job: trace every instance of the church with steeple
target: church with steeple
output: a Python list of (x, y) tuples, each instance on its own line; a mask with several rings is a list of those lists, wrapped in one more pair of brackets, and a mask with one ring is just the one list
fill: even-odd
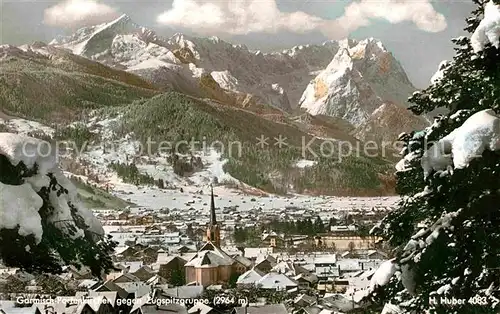
[(212, 185), (211, 187), (210, 220), (207, 229), (205, 243), (199, 251), (185, 265), (186, 283), (202, 285), (206, 287), (211, 285), (222, 284), (226, 284), (230, 281), (232, 277), (241, 275), (248, 270), (246, 266), (234, 259), (221, 249), (220, 226), (216, 219), (214, 195)]
[(216, 246), (216, 247), (220, 247), (220, 227), (217, 222), (216, 218), (215, 207), (215, 203), (213, 190), (213, 186), (211, 186), (211, 192), (210, 213), (210, 221), (207, 229), (205, 242), (210, 242)]

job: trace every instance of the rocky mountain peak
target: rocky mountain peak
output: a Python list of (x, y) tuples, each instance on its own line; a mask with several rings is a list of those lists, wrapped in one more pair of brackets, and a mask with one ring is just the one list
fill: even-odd
[(346, 68), (352, 68), (353, 64), (353, 59), (349, 50), (345, 48), (340, 48), (332, 60), (327, 67), (325, 71), (333, 71), (340, 70)]
[(360, 126), (367, 120), (374, 110), (385, 102), (391, 102), (406, 107), (408, 97), (415, 89), (408, 79), (406, 74), (399, 63), (380, 41), (371, 38), (356, 42), (344, 42), (345, 45), (354, 45), (349, 48), (341, 46), (331, 62), (308, 86), (301, 97), (300, 106), (308, 112), (315, 115), (319, 114), (332, 116), (345, 119), (356, 126)]
[(340, 47), (344, 48), (349, 49), (357, 45), (359, 41), (351, 38), (346, 38), (344, 39), (338, 40), (337, 42), (339, 46)]
[(356, 45), (350, 48), (349, 49), (351, 55), (353, 59), (373, 59), (378, 57), (383, 54), (387, 53), (387, 51), (381, 42), (372, 38), (368, 38), (370, 39), (365, 39), (361, 41)]

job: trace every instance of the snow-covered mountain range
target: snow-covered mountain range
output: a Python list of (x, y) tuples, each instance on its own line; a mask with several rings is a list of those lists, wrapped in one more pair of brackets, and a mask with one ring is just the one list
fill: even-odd
[[(355, 148), (367, 141), (396, 141), (397, 134), (426, 126), (427, 122), (415, 117), (407, 109), (407, 97), (415, 90), (398, 61), (376, 39), (330, 41), (317, 45), (298, 46), (278, 52), (252, 51), (243, 45), (234, 45), (215, 37), (199, 38), (179, 34), (163, 39), (153, 31), (137, 25), (126, 14), (112, 22), (81, 29), (71, 36), (57, 38), (48, 44), (37, 42), (17, 47), (6, 45), (0, 46), (0, 93), (1, 111), (10, 122), (0, 123), (0, 130), (19, 133), (18, 129), (10, 125), (12, 119), (22, 118), (29, 122), (29, 134), (42, 138), (80, 140), (91, 143), (93, 148), (81, 153), (78, 160), (72, 157), (62, 169), (100, 183), (113, 181), (119, 172), (110, 163), (119, 159), (125, 165), (132, 162), (149, 181), (161, 179), (168, 187), (203, 186), (207, 178), (228, 181), (227, 174), (246, 190), (253, 188), (272, 193), (293, 193), (347, 195), (388, 195), (393, 191), (392, 156), (350, 158), (346, 164), (315, 160), (315, 154), (305, 154), (300, 149), (304, 139), (316, 138), (312, 150), (318, 149), (320, 140), (334, 143), (347, 142)], [(157, 159), (126, 158), (136, 153), (127, 151), (132, 140), (138, 143), (151, 137), (157, 141), (199, 138), (203, 135), (213, 140), (228, 139), (242, 142), (246, 151), (239, 158), (210, 154), (209, 159), (202, 159), (204, 167), (192, 164), (193, 172), (172, 170), (183, 166), (167, 160), (167, 155)], [(260, 156), (260, 150), (253, 141), (260, 136), (276, 139), (285, 136), (290, 154), (277, 153), (281, 149), (273, 145), (267, 156)], [(116, 128), (113, 139), (95, 131), (91, 118), (103, 122), (113, 120)], [(128, 148), (124, 158), (118, 159), (104, 148), (109, 143)], [(325, 167), (330, 167), (336, 176), (322, 177)], [(44, 132), (34, 121), (59, 132)], [(149, 166), (158, 163), (166, 170), (158, 171)], [(197, 156), (201, 153), (196, 150), (189, 152)], [(84, 121), (83, 125), (76, 127), (77, 121)]]
[(250, 50), (242, 45), (233, 45), (216, 37), (200, 38), (177, 34), (168, 39), (162, 38), (153, 31), (137, 25), (128, 16), (124, 15), (112, 22), (81, 29), (71, 36), (54, 39), (49, 45), (69, 49), (74, 53), (139, 75), (161, 87), (175, 89), (195, 96), (211, 98), (222, 101), (252, 94), (257, 103), (270, 105), (289, 112), (299, 106), (313, 115), (320, 114), (342, 118), (357, 126), (366, 121), (373, 111), (387, 101), (405, 107), (407, 98), (415, 89), (399, 63), (380, 41), (369, 39), (358, 41), (349, 39), (338, 41), (328, 41), (322, 44), (298, 46), (278, 52), (265, 53)]

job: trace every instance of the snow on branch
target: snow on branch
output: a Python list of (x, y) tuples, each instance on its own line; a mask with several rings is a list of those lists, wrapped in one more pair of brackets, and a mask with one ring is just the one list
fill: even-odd
[(474, 159), (480, 157), (486, 149), (492, 151), (496, 151), (500, 149), (500, 119), (491, 108), (475, 113), (470, 117), (460, 126), (429, 148), (423, 155), (421, 161), (421, 165), (424, 171), (426, 177), (433, 171), (443, 170), (452, 165), (457, 169), (464, 169)]
[[(63, 174), (57, 165), (57, 153), (54, 147), (47, 142), (26, 136), (9, 133), (0, 133), (0, 157), (7, 158), (7, 165), (3, 164), (4, 168), (9, 168), (8, 161), (12, 165), (12, 169), (1, 169), (0, 174), (0, 229), (18, 229), (19, 236), (26, 236), (33, 235), (37, 244), (42, 240), (43, 232), (41, 210), (45, 202), (39, 193), (44, 187), (48, 192), (50, 204), (53, 208), (46, 218), (48, 222), (54, 223), (57, 228), (74, 238), (83, 237), (86, 230), (95, 234), (104, 235), (102, 226), (98, 219), (88, 210), (80, 205), (75, 187)], [(85, 226), (77, 222), (78, 219), (83, 219)], [(65, 224), (57, 224), (58, 221), (65, 221)], [(15, 184), (14, 182), (19, 180), (20, 184)], [(17, 177), (16, 181), (10, 177)], [(69, 230), (77, 230), (73, 233)]]
[(7, 185), (0, 183), (0, 229), (12, 229), (19, 227), (18, 233), (22, 236), (34, 235), (37, 243), (41, 242), (42, 236), (42, 229), (41, 218), (37, 211), (43, 206), (43, 200), (34, 190), (29, 183), (17, 186)]
[(477, 53), (481, 51), (485, 48), (487, 44), (490, 44), (498, 49), (500, 42), (500, 5), (495, 4), (492, 0), (490, 0), (485, 6), (483, 19), (471, 37), (471, 43), (473, 50)]
[(437, 72), (431, 77), (431, 84), (436, 84), (440, 82), (443, 79), (445, 71), (450, 67), (452, 63), (451, 62), (447, 60), (444, 60), (439, 64)]
[(21, 162), (29, 169), (33, 169), (36, 163), (39, 172), (45, 174), (53, 168), (57, 166), (56, 151), (48, 142), (23, 135), (8, 133), (0, 133), (0, 155), (6, 156), (10, 161), (13, 166), (17, 166)]
[(394, 260), (388, 260), (381, 264), (377, 270), (375, 272), (372, 277), (368, 291), (373, 292), (375, 288), (387, 285), (392, 277), (395, 273), (397, 270), (397, 265), (396, 265)]

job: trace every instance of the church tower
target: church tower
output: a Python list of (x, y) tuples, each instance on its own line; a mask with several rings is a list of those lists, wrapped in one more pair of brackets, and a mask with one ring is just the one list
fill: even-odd
[(216, 247), (220, 247), (220, 228), (218, 224), (217, 223), (215, 211), (215, 205), (214, 198), (213, 187), (211, 184), (211, 194), (210, 215), (210, 220), (209, 225), (207, 229), (207, 241), (212, 242)]

